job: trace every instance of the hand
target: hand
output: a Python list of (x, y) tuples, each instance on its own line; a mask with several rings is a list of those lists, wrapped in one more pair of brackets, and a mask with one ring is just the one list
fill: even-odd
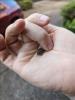
[[(69, 94), (75, 94), (75, 77), (74, 79), (75, 71), (75, 45), (74, 47), (75, 43), (75, 37), (74, 33), (73, 33), (70, 31), (64, 28), (55, 26), (50, 24), (50, 23), (46, 25), (42, 27), (42, 28), (46, 30), (53, 41), (54, 46), (53, 49), (47, 52), (46, 52), (41, 56), (35, 55), (30, 62), (26, 65), (26, 69), (24, 70), (23, 71), (22, 75), (24, 79), (25, 79), (34, 85), (40, 87), (44, 89), (58, 91), (62, 91)], [(36, 24), (40, 25), (36, 19), (36, 22), (32, 21)]]
[[(51, 49), (52, 46), (49, 45), (51, 45), (51, 41), (50, 37), (49, 37), (47, 32), (42, 28), (28, 21), (35, 19), (34, 20), (33, 22), (35, 22), (36, 14), (33, 14), (35, 15), (29, 17), (24, 20), (25, 19), (20, 19), (15, 22), (9, 26), (8, 27), (6, 30), (5, 37), (5, 39), (1, 33), (0, 36), (0, 61), (1, 61), (8, 67), (12, 70), (15, 71), (15, 72), (20, 74), (20, 73), (23, 68), (23, 66), (24, 66), (30, 61), (37, 51), (39, 45), (44, 48), (44, 49), (48, 51), (50, 49)], [(46, 25), (47, 23), (48, 25), (49, 19), (49, 18), (45, 16), (43, 17), (47, 19), (46, 20), (42, 22), (42, 21), (40, 22), (39, 20), (39, 24), (42, 26)], [(38, 17), (37, 15), (37, 21), (39, 17), (40, 19), (42, 15), (40, 13)], [(20, 63), (19, 61), (20, 59)]]
[[(7, 37), (8, 39), (9, 35), (6, 36), (6, 43), (8, 47), (7, 48), (11, 47), (10, 48), (10, 50), (6, 49), (2, 50), (0, 53), (1, 60), (4, 61), (5, 64), (9, 66), (8, 67), (17, 73), (24, 79), (36, 86), (40, 87), (44, 89), (52, 90), (57, 91), (62, 91), (68, 93), (74, 93), (75, 95), (75, 77), (74, 79), (75, 71), (75, 46), (74, 48), (75, 42), (75, 35), (71, 32), (63, 28), (59, 27), (49, 24), (43, 24), (37, 20), (38, 18), (38, 16), (35, 17), (35, 19), (33, 18), (34, 16), (30, 19), (29, 17), (28, 20), (28, 21), (32, 22), (38, 25), (37, 29), (40, 25), (44, 31), (49, 33), (48, 35), (50, 38), (50, 45), (49, 50), (51, 50), (46, 52), (41, 56), (40, 56), (36, 54), (37, 50), (37, 46), (39, 42), (39, 37), (37, 40), (37, 44), (35, 41), (33, 36), (32, 39), (30, 39), (28, 34), (27, 38), (27, 41), (22, 44), (19, 40), (19, 42), (11, 46), (7, 44), (14, 39), (11, 35), (11, 39), (12, 38), (8, 43), (7, 41)], [(0, 36), (2, 38), (0, 38), (1, 48), (5, 48), (5, 46), (1, 45), (1, 44), (5, 44), (4, 40), (2, 36)], [(15, 27), (13, 26), (7, 29), (11, 31), (7, 31), (6, 34), (10, 34), (10, 36), (12, 32), (12, 28), (15, 29)], [(17, 56), (14, 56), (12, 53), (12, 51), (16, 52)], [(23, 30), (21, 30), (17, 31), (21, 33), (24, 29), (25, 28), (19, 28)], [(45, 49), (46, 45), (44, 47), (42, 43), (40, 45)], [(53, 47), (51, 39), (52, 40), (53, 40), (54, 47)], [(19, 43), (21, 43), (21, 46), (16, 45)], [(18, 33), (16, 31), (16, 30), (13, 33), (14, 34)], [(11, 54), (6, 52), (11, 51)], [(15, 49), (15, 46), (19, 46), (17, 47)], [(44, 40), (41, 37), (42, 41)], [(14, 50), (17, 49), (18, 47), (18, 50)], [(31, 40), (33, 39), (34, 41)], [(45, 39), (44, 41), (46, 42)], [(31, 41), (33, 42), (28, 42)], [(29, 43), (31, 44), (26, 44)], [(32, 33), (31, 31), (30, 33)], [(25, 38), (24, 40), (26, 40)], [(45, 43), (47, 44), (49, 43)], [(27, 45), (29, 46), (26, 46)], [(10, 56), (7, 56), (8, 55)]]
[[(30, 22), (27, 21), (31, 19), (33, 20), (33, 16), (34, 18), (36, 14), (32, 16), (31, 16), (24, 20), (22, 19), (17, 20), (17, 21), (9, 26), (8, 27), (6, 30), (5, 36), (5, 40), (4, 38), (0, 33), (0, 60), (4, 62), (5, 64), (6, 65), (11, 68), (12, 68), (13, 64), (13, 63), (21, 50), (20, 49), (25, 48), (27, 48), (25, 49), (30, 51), (24, 53), (28, 53), (26, 55), (29, 53), (33, 53), (29, 55), (32, 57), (33, 54), (37, 51), (38, 45), (38, 44), (42, 45), (40, 46), (47, 50), (50, 48), (51, 50), (50, 44), (52, 44), (48, 41), (50, 41), (50, 38), (45, 30), (40, 27), (36, 26), (38, 25), (33, 24)], [(42, 27), (43, 26), (45, 25), (49, 22), (49, 18), (47, 17), (46, 17), (46, 21), (45, 22), (41, 22)], [(38, 15), (41, 17), (41, 14)], [(33, 49), (33, 51), (30, 50)], [(38, 33), (37, 31), (38, 28)], [(11, 62), (10, 60), (11, 58)]]

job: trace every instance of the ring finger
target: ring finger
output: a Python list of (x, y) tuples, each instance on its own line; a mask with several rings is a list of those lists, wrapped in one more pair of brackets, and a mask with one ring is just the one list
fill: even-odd
[(7, 49), (6, 50), (5, 40), (3, 36), (3, 35), (0, 34), (0, 61), (3, 61), (8, 57), (9, 53)]

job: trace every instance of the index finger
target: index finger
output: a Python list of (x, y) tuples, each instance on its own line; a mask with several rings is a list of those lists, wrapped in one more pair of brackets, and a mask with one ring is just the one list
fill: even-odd
[(14, 23), (8, 26), (8, 28), (6, 30), (5, 36), (6, 42), (8, 45), (12, 44), (18, 40), (18, 35), (24, 30), (25, 26), (24, 20), (22, 19), (17, 20), (15, 23)]
[(28, 21), (25, 21), (26, 25), (25, 23), (25, 27), (27, 32), (27, 36), (31, 39), (39, 43), (42, 48), (43, 46), (43, 49), (47, 50), (51, 50), (53, 46), (52, 39), (51, 38), (45, 30), (39, 26), (35, 24)]
[(9, 50), (10, 51), (16, 54), (19, 49), (22, 45), (22, 40), (21, 42), (18, 38), (19, 34), (23, 32), (25, 27), (25, 23), (23, 19), (18, 19), (17, 21), (9, 26), (8, 27), (6, 30), (5, 36), (5, 40), (7, 47)]

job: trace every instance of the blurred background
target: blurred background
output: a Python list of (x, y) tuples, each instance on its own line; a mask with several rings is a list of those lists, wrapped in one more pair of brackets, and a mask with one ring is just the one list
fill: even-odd
[[(60, 26), (62, 26), (74, 32), (75, 34), (75, 0), (14, 0), (0, 0), (0, 33), (2, 33), (4, 35), (6, 27), (10, 24), (12, 23), (19, 18), (25, 18), (31, 14), (34, 13), (41, 13), (49, 16), (50, 18), (50, 22), (53, 24)], [(75, 97), (66, 96), (66, 95), (60, 92), (53, 92), (45, 91), (41, 89), (35, 87), (31, 85), (25, 81), (20, 78), (20, 77), (0, 63), (0, 100), (75, 100)]]

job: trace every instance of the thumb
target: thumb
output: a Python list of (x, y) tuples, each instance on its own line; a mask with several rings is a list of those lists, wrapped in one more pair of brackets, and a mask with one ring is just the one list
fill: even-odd
[(37, 13), (35, 13), (31, 15), (24, 20), (26, 20), (33, 23), (38, 25), (42, 27), (48, 24), (49, 22), (49, 17), (45, 15)]
[(51, 50), (53, 47), (52, 39), (51, 38), (45, 30), (39, 26), (28, 21), (24, 22), (26, 23), (26, 26), (25, 27), (27, 32), (27, 36), (31, 39), (39, 43), (41, 47), (45, 49), (46, 50)]

